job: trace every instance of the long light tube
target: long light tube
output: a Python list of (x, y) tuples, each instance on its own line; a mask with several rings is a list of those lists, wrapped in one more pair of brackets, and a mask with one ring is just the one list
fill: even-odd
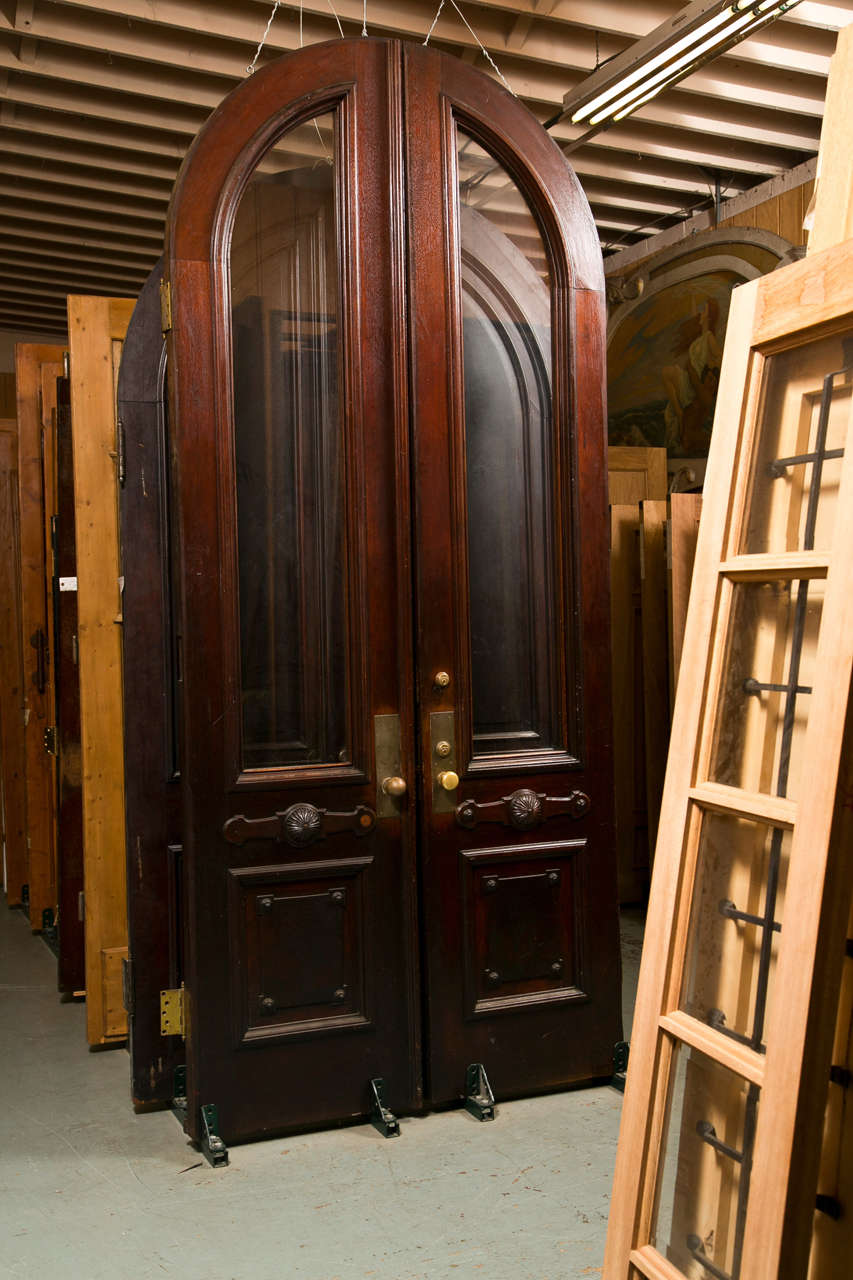
[[(572, 111), (571, 100), (582, 96), (582, 87), (566, 95), (564, 113), (575, 123), (586, 121), (593, 130), (609, 120), (620, 120), (649, 101), (665, 88), (675, 83), (754, 31), (790, 10), (800, 0), (733, 0), (724, 6), (708, 1), (696, 1), (614, 60), (618, 66), (611, 69), (609, 78), (604, 68), (588, 79), (606, 86)], [(678, 25), (692, 20), (696, 24), (690, 30), (679, 36)], [(625, 67), (624, 75), (617, 72), (619, 62)]]
[(729, 20), (734, 10), (733, 6), (724, 10), (647, 61), (642, 63), (629, 73), (577, 110), (571, 117), (573, 123), (579, 122), (611, 100), (622, 91), (643, 80), (649, 73), (654, 71), (684, 49), (688, 48), (706, 33), (714, 30)]
[[(657, 91), (674, 75), (697, 61), (702, 55), (725, 41), (732, 35), (753, 22), (755, 16), (754, 12), (749, 12), (717, 32), (695, 48), (690, 48), (673, 62), (667, 61), (665, 66), (648, 80), (644, 75), (640, 77), (640, 83), (635, 85), (627, 94), (623, 94), (605, 108), (590, 117), (589, 123), (594, 126), (611, 114), (615, 117), (635, 97), (645, 96), (645, 100), (654, 95), (648, 92), (657, 86)], [(622, 83), (614, 87), (618, 93), (626, 86)], [(724, 16), (731, 17), (731, 10)]]

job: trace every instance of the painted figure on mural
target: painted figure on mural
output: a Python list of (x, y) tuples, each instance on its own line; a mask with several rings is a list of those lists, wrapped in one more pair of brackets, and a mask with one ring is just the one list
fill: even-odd
[(681, 324), (672, 352), (679, 358), (676, 363), (662, 368), (662, 380), (668, 397), (664, 412), (667, 448), (686, 455), (707, 453), (713, 411), (719, 379), (722, 351), (717, 335), (719, 319), (719, 305), (715, 298), (709, 297), (696, 315)]
[(701, 458), (708, 455), (731, 290), (738, 280), (730, 271), (713, 271), (676, 282), (634, 304), (612, 334), (608, 346), (609, 444), (616, 445), (666, 447), (670, 457)]

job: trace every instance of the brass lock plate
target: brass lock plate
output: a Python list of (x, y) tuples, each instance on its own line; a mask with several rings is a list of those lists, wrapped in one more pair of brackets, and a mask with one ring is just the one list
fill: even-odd
[(457, 790), (445, 791), (438, 780), (440, 772), (458, 772), (457, 768), (455, 734), (455, 713), (451, 711), (439, 711), (430, 713), (430, 756), (429, 765), (432, 782), (432, 791), (433, 813), (451, 813), (455, 811), (458, 801)]
[(376, 785), (376, 813), (378, 818), (392, 817), (400, 813), (400, 800), (393, 795), (382, 790), (382, 779), (397, 777), (401, 774), (400, 720), (398, 714), (382, 714), (374, 717)]

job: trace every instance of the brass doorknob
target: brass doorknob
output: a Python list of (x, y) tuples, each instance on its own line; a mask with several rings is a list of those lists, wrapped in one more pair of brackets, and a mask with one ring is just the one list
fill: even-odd
[(396, 797), (404, 795), (407, 790), (407, 783), (401, 776), (388, 776), (381, 781), (381, 789), (384, 794)]
[(458, 774), (451, 770), (440, 772), (437, 776), (437, 780), (439, 784), (444, 790), (449, 792), (457, 789), (460, 781)]

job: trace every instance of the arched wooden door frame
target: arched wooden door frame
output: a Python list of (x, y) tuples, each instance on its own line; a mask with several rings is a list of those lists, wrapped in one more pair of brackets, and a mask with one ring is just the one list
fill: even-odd
[[(611, 790), (603, 352), (604, 330), (603, 274), (594, 224), (577, 181), (554, 143), (528, 113), (494, 82), (444, 54), (400, 42), (365, 39), (313, 46), (269, 65), (241, 85), (211, 117), (188, 154), (172, 197), (167, 230), (167, 298), (171, 311), (170, 360), (183, 563), (184, 785), (187, 1015), (191, 1029), (207, 1025), (218, 1002), (219, 1039), (234, 1038), (225, 1008), (234, 997), (224, 960), (229, 948), (225, 879), (243, 876), (211, 852), (227, 813), (256, 817), (268, 812), (274, 779), (241, 768), (235, 588), (233, 410), (227, 253), (235, 209), (249, 176), (268, 147), (289, 128), (330, 109), (338, 110), (342, 177), (336, 210), (344, 250), (341, 387), (350, 456), (348, 502), (357, 569), (351, 591), (357, 667), (351, 714), (355, 730), (352, 763), (327, 772), (324, 804), (356, 785), (371, 802), (378, 793), (372, 738), (359, 698), (372, 697), (371, 714), (419, 706), (419, 734), (409, 714), (401, 714), (400, 761), (411, 779), (423, 779), (387, 825), (398, 853), (384, 909), (400, 920), (393, 951), (398, 1015), (405, 1019), (405, 1068), (389, 1086), (394, 1109), (415, 1110), (424, 1102), (420, 1031), (419, 891), (427, 930), (446, 893), (425, 883), (432, 851), (417, 856), (416, 809), (422, 813), (420, 840), (455, 869), (459, 834), (451, 809), (437, 817), (429, 753), (430, 716), (449, 705), (435, 670), (453, 671), (453, 701), (459, 712), (456, 746), (467, 797), (492, 803), (508, 772), (472, 759), (464, 533), (462, 343), (454, 173), (448, 140), (457, 123), (506, 167), (532, 207), (550, 260), (553, 341), (554, 485), (566, 523), (555, 537), (561, 750), (513, 759), (526, 787), (560, 791), (581, 776), (597, 797), (578, 825), (582, 888), (594, 905), (578, 945), (590, 948), (606, 934), (609, 952), (586, 967), (575, 1013), (598, 1000), (608, 1007), (593, 1052), (575, 1060), (570, 1035), (552, 1055), (503, 1088), (504, 1096), (610, 1073), (612, 1046), (619, 1029)], [(201, 1109), (230, 1087), (241, 1093), (239, 1104), (219, 1108), (225, 1136), (236, 1138), (363, 1114), (368, 1104), (367, 1084), (328, 1077), (331, 1111), (307, 1100), (286, 1120), (251, 1088), (259, 1070), (245, 1052), (241, 1087), (204, 1035), (187, 1041), (189, 1133), (202, 1135)], [(436, 1011), (427, 1062), (428, 1098), (448, 1102), (464, 1093), (464, 1070), (435, 1056), (445, 1004), (454, 1004), (456, 1059), (469, 1062), (490, 1039), (486, 1022), (473, 1023), (442, 990), (461, 962), (438, 936), (426, 937), (422, 959), (430, 975), (426, 1002)], [(223, 929), (219, 960), (202, 960), (195, 944), (201, 922), (213, 918)], [(580, 635), (594, 660), (568, 670), (569, 644)], [(382, 605), (368, 595), (377, 574), (383, 575)], [(411, 533), (417, 545), (432, 549), (412, 566)], [(215, 811), (203, 800), (214, 788), (223, 798)], [(460, 940), (462, 920), (448, 923), (448, 936)], [(365, 1075), (376, 1070), (365, 1053)]]

